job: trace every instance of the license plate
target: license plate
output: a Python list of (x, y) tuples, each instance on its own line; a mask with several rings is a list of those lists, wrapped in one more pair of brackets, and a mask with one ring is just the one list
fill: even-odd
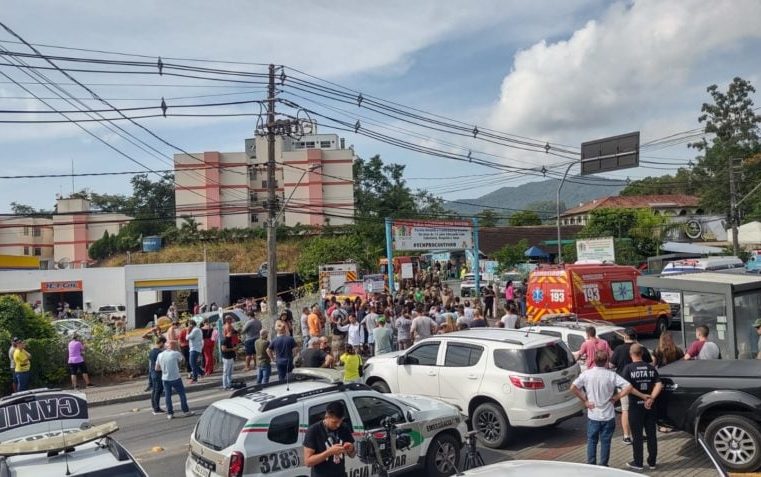
[(569, 381), (558, 382), (558, 390), (562, 392), (562, 391), (566, 391), (570, 389), (571, 382)]
[(197, 462), (193, 464), (192, 471), (192, 472), (194, 476), (201, 477), (209, 477), (210, 475), (211, 470), (205, 467), (201, 464)]

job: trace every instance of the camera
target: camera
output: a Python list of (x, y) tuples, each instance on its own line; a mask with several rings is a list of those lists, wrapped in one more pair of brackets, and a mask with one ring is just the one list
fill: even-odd
[(411, 438), (408, 431), (398, 429), (394, 420), (386, 417), (381, 423), (382, 427), (378, 429), (368, 430), (365, 434), (364, 438), (358, 442), (357, 449), (357, 455), (362, 463), (377, 466), (380, 471), (379, 475), (385, 475), (388, 469), (393, 465), (397, 450), (402, 450), (411, 447)]

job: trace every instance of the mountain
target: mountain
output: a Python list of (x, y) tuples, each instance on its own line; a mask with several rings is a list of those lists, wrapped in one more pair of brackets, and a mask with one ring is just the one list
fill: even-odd
[[(545, 218), (555, 215), (555, 200), (558, 181), (554, 179), (527, 183), (518, 186), (504, 187), (480, 197), (472, 199), (461, 199), (445, 202), (444, 207), (451, 211), (464, 216), (473, 216), (485, 208), (493, 207), (495, 212), (499, 215), (510, 215), (517, 210), (527, 209), (547, 212), (539, 215)], [(561, 208), (568, 208), (577, 207), (579, 203), (606, 196), (617, 195), (625, 187), (620, 180), (612, 180), (601, 178), (591, 179), (587, 177), (569, 176), (561, 191)]]

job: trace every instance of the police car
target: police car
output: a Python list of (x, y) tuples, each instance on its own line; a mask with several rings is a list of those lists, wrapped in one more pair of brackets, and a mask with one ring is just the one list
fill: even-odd
[(38, 389), (13, 394), (0, 400), (0, 477), (82, 476), (93, 477), (148, 477), (146, 473), (125, 448), (109, 436), (119, 429), (115, 421), (95, 426), (89, 424), (87, 402), (82, 393), (44, 389)]
[[(255, 476), (290, 477), (309, 476), (310, 470), (304, 465), (302, 441), (308, 427), (322, 419), (329, 403), (340, 401), (347, 410), (346, 424), (352, 429), (355, 440), (360, 442), (370, 430), (382, 429), (386, 419), (390, 418), (409, 435), (411, 444), (408, 448), (398, 450), (390, 466), (392, 473), (420, 467), (430, 476), (441, 477), (454, 474), (459, 463), (460, 450), (467, 430), (464, 417), (456, 407), (439, 400), (417, 396), (382, 394), (361, 383), (344, 384), (340, 380), (341, 373), (334, 370), (297, 368), (286, 383), (278, 382), (253, 386), (236, 391), (231, 398), (218, 401), (210, 405), (201, 416), (190, 439), (190, 448), (185, 467), (185, 477), (232, 477)], [(346, 461), (346, 470), (349, 477), (370, 477), (377, 474), (377, 466), (363, 463), (356, 457)]]

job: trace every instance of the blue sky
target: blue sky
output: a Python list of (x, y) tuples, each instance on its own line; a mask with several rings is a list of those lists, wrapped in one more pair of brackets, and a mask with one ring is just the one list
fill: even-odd
[[(761, 83), (761, 64), (756, 60), (761, 42), (761, 5), (757, 0), (713, 2), (707, 0), (606, 2), (591, 0), (521, 2), (492, 0), (471, 1), (307, 2), (175, 1), (58, 2), (53, 0), (6, 0), (2, 21), (30, 42), (154, 55), (285, 64), (373, 95), (470, 123), (537, 139), (576, 146), (585, 140), (641, 129), (643, 142), (698, 127), (697, 117), (709, 83), (724, 85), (737, 75)], [(0, 161), (4, 175), (68, 173), (74, 163), (75, 172), (129, 171), (141, 169), (72, 125), (0, 124)], [(477, 197), (502, 186), (532, 180), (533, 176), (503, 175), (505, 181), (488, 177), (481, 181), (426, 179), (494, 173), (492, 169), (408, 152), (361, 136), (341, 133), (363, 158), (379, 153), (386, 160), (405, 164), (412, 184), (451, 199)], [(188, 151), (239, 151), (254, 128), (254, 118), (164, 118), (140, 121), (161, 136)], [(204, 85), (209, 83), (163, 77), (74, 73), (80, 81), (95, 83), (151, 83), (156, 87), (92, 86), (98, 94), (123, 107), (156, 103), (163, 97), (240, 92), (230, 87), (175, 87), (170, 84)], [(488, 159), (519, 167), (556, 167), (561, 159), (426, 130), (415, 130), (418, 136), (407, 140), (460, 152), (469, 149), (487, 154)], [(8, 212), (12, 201), (50, 209), (57, 193), (71, 193), (71, 179), (25, 179), (0, 182), (0, 212)], [(174, 151), (126, 123), (118, 123), (162, 152), (163, 160), (142, 152), (97, 125), (85, 125), (94, 133), (153, 169), (168, 168)], [(693, 154), (682, 144), (667, 149), (642, 151), (653, 164), (617, 174), (617, 178), (655, 176), (686, 162)], [(130, 193), (129, 176), (75, 178), (74, 189), (88, 188), (99, 193)], [(45, 106), (32, 99), (14, 99), (27, 94), (0, 76), (0, 109), (45, 110)], [(188, 102), (218, 101), (227, 98), (263, 99), (264, 94), (257, 90), (249, 95), (184, 100)], [(40, 47), (44, 53), (92, 57), (101, 55)], [(17, 80), (29, 80), (16, 68), (0, 65), (0, 70)], [(390, 118), (377, 118), (392, 127), (409, 127)], [(335, 104), (353, 114), (367, 114), (366, 110)], [(66, 86), (76, 97), (87, 97), (85, 90)], [(220, 65), (225, 68), (261, 71), (258, 67)], [(0, 43), (9, 50), (26, 51), (22, 45)], [(35, 93), (51, 96), (39, 86), (30, 86)], [(251, 105), (225, 111), (251, 112)], [(44, 72), (57, 81), (66, 81), (54, 72)], [(18, 119), (18, 115), (0, 115), (0, 119)], [(0, 41), (12, 39), (2, 31)], [(23, 117), (41, 119), (43, 114)]]

